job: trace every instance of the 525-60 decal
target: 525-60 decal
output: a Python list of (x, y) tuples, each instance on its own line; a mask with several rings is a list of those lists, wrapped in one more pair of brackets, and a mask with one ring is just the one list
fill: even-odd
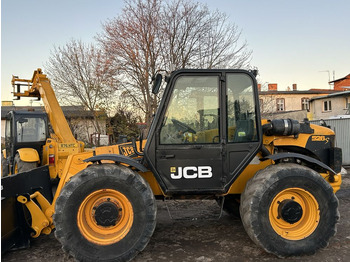
[(325, 142), (327, 144), (329, 141), (329, 137), (323, 136), (312, 136), (312, 141), (315, 142), (315, 141), (318, 142)]

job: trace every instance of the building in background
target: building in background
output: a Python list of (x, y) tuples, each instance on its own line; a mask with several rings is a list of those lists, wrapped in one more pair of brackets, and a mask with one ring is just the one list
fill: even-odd
[(310, 99), (310, 120), (314, 119), (317, 120), (323, 119), (342, 118), (350, 118), (350, 90), (348, 91), (339, 92), (323, 96), (317, 97)]
[(298, 120), (302, 120), (307, 117), (307, 114), (310, 109), (310, 100), (316, 97), (323, 96), (337, 92), (339, 92), (335, 90), (323, 89), (297, 90), (297, 84), (293, 84), (292, 89), (288, 89), (285, 91), (281, 91), (277, 90), (277, 84), (268, 84), (268, 90), (264, 91), (261, 91), (261, 87), (259, 84), (259, 95), (260, 109), (263, 118), (273, 119), (280, 118), (290, 118)]
[[(297, 90), (297, 84), (293, 84), (291, 89), (290, 87), (283, 91), (279, 91), (276, 83), (269, 83), (266, 90), (261, 90), (261, 84), (258, 85), (259, 93), (260, 110), (263, 118), (273, 119), (280, 118), (290, 118), (298, 120), (302, 120), (307, 117), (310, 118), (315, 119), (320, 116), (326, 118), (344, 114), (346, 113), (348, 103), (349, 103), (346, 91), (350, 91), (350, 74), (346, 75), (348, 76), (328, 82), (333, 87), (329, 89), (321, 89)], [(340, 92), (345, 92), (344, 94), (334, 95)], [(313, 108), (311, 109), (311, 103), (313, 100)], [(322, 97), (321, 100), (317, 98)]]
[(333, 85), (333, 89), (339, 91), (345, 91), (350, 90), (350, 74), (348, 74), (348, 75), (342, 78), (328, 82), (328, 83)]

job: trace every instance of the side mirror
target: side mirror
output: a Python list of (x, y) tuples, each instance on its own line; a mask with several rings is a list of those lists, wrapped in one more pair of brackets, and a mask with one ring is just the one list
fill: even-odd
[(160, 74), (155, 75), (157, 76), (152, 77), (153, 84), (152, 89), (152, 93), (154, 94), (158, 94), (162, 81), (162, 75)]

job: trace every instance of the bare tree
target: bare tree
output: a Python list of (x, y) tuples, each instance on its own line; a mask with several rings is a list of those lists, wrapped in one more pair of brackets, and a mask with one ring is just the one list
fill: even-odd
[(121, 97), (128, 97), (131, 106), (140, 109), (145, 115), (146, 121), (148, 122), (157, 103), (157, 97), (151, 94), (150, 85), (150, 78), (156, 71), (159, 66), (160, 47), (156, 37), (158, 31), (157, 24), (159, 24), (159, 11), (160, 9), (158, 0), (152, 1), (133, 1), (127, 2), (122, 15), (106, 23), (103, 28), (104, 30), (103, 34), (99, 36), (99, 40), (102, 45), (109, 60), (112, 61), (118, 72), (117, 78), (120, 82), (120, 87), (122, 91)]
[(105, 56), (104, 58), (102, 52), (92, 45), (88, 45), (76, 40), (72, 40), (64, 46), (58, 47), (54, 47), (46, 67), (47, 73), (51, 80), (53, 87), (58, 98), (63, 105), (81, 105), (85, 108), (93, 113), (94, 117), (94, 125), (96, 132), (101, 133), (101, 128), (98, 120), (100, 111), (106, 111), (110, 108), (113, 101), (112, 96), (115, 92), (115, 79), (110, 76), (115, 73)]
[(247, 50), (247, 46), (246, 42), (240, 44), (240, 39), (241, 33), (236, 25), (230, 23), (227, 15), (218, 11), (210, 12), (207, 6), (202, 4), (186, 0), (178, 0), (173, 2), (166, 2), (163, 8), (161, 23), (161, 33), (158, 35), (162, 38), (160, 42), (163, 50), (167, 50), (161, 54), (164, 58), (164, 66), (166, 70), (170, 71), (185, 67), (196, 68), (223, 68), (227, 67), (234, 68), (244, 68), (249, 66), (251, 52)]
[(220, 67), (241, 68), (249, 66), (251, 52), (247, 50), (246, 42), (240, 43), (240, 32), (234, 24), (230, 23), (226, 15), (217, 11), (211, 13), (207, 6), (188, 0), (126, 0), (126, 4), (121, 15), (103, 24), (103, 32), (97, 38), (109, 61), (111, 61), (118, 73), (116, 77), (120, 82), (120, 86), (124, 96), (128, 96), (132, 105), (142, 110), (145, 115), (145, 122), (149, 124), (152, 116), (159, 102), (159, 98), (151, 93), (150, 83), (151, 77), (159, 70), (164, 70), (168, 72), (181, 68), (211, 68)]

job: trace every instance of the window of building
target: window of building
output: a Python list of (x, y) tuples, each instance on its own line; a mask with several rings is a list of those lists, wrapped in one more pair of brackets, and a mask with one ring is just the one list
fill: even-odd
[(302, 110), (308, 110), (310, 109), (309, 104), (309, 100), (311, 99), (307, 98), (302, 98), (301, 101), (301, 106)]
[(277, 111), (285, 111), (285, 99), (283, 98), (278, 98), (276, 99)]
[(346, 97), (345, 100), (345, 110), (346, 110), (345, 114), (350, 114), (350, 98)]
[(324, 112), (331, 111), (332, 111), (331, 101), (329, 100), (325, 101), (323, 103), (323, 110)]

